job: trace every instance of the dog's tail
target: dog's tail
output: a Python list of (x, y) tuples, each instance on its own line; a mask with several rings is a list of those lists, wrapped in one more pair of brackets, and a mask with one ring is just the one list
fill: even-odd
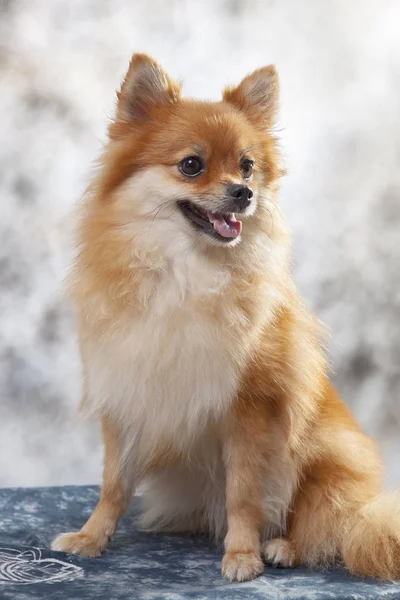
[(348, 521), (342, 541), (342, 554), (346, 567), (354, 574), (367, 577), (374, 577), (386, 580), (400, 579), (400, 494), (393, 492), (384, 492), (355, 512)]

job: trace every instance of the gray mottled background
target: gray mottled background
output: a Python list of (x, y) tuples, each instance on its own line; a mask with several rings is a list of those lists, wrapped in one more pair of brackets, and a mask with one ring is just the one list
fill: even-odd
[(161, 0), (134, 0), (0, 0), (0, 485), (40, 485), (99, 481), (101, 454), (96, 426), (82, 423), (75, 414), (81, 388), (75, 329), (69, 308), (62, 299), (62, 280), (71, 257), (71, 209), (84, 190), (114, 104), (114, 94), (133, 50), (152, 52), (176, 77), (184, 80), (186, 93), (216, 99), (223, 84), (237, 82), (247, 72), (266, 63), (275, 62), (281, 74), (282, 94), (281, 134), (289, 171), (283, 185), (282, 199), (295, 239), (295, 276), (306, 299), (333, 331), (330, 347), (335, 381), (367, 431), (380, 441), (388, 468), (388, 482), (400, 484), (400, 241), (400, 4), (398, 0)]

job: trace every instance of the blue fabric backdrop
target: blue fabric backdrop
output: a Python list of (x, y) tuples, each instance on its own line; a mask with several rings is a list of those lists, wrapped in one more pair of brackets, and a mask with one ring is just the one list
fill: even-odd
[(266, 568), (263, 576), (251, 582), (232, 585), (220, 576), (221, 551), (203, 537), (150, 534), (137, 531), (134, 527), (134, 512), (123, 519), (116, 535), (107, 552), (101, 558), (91, 559), (49, 551), (50, 540), (59, 532), (79, 529), (91, 512), (98, 499), (98, 487), (69, 487), (28, 489), (0, 489), (0, 598), (18, 600), (41, 598), (55, 600), (84, 599), (109, 600), (131, 599), (162, 600), (204, 599), (220, 600), (269, 599), (290, 600), (359, 600), (400, 599), (400, 585), (352, 578), (344, 570), (338, 569), (325, 572), (310, 572), (301, 568), (285, 570)]

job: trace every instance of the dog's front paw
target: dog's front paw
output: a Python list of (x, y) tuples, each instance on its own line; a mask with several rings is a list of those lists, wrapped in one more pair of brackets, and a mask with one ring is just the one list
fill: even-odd
[(239, 582), (251, 580), (263, 573), (264, 567), (260, 555), (256, 553), (247, 553), (229, 552), (224, 555), (222, 563), (222, 573), (224, 577), (231, 581), (237, 581)]
[(295, 567), (297, 563), (295, 549), (293, 545), (289, 540), (281, 538), (276, 538), (266, 542), (263, 548), (265, 560), (267, 565), (277, 568), (288, 568)]
[(56, 538), (54, 540), (51, 545), (51, 549), (55, 551), (60, 551), (73, 554), (77, 554), (89, 557), (99, 557), (104, 550), (104, 546), (105, 545), (86, 534), (81, 532), (70, 532), (61, 534)]

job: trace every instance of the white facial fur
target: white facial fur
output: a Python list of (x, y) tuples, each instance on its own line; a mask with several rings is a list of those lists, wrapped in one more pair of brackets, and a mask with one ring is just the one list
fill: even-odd
[[(178, 181), (169, 175), (164, 167), (156, 166), (147, 169), (136, 174), (125, 182), (117, 194), (118, 200), (126, 222), (134, 222), (135, 228), (138, 222), (142, 224), (143, 234), (143, 248), (153, 249), (155, 240), (164, 255), (173, 258), (174, 253), (187, 252), (194, 246), (203, 250), (208, 245), (232, 248), (241, 242), (242, 235), (228, 242), (221, 242), (195, 229), (182, 214), (177, 205), (177, 201), (186, 199), (207, 210), (218, 210), (217, 197), (210, 195), (196, 195), (193, 188), (193, 182), (184, 180)], [(251, 205), (238, 217), (243, 223), (257, 211), (257, 196), (255, 192)], [(223, 183), (221, 185), (221, 196), (225, 192)]]

